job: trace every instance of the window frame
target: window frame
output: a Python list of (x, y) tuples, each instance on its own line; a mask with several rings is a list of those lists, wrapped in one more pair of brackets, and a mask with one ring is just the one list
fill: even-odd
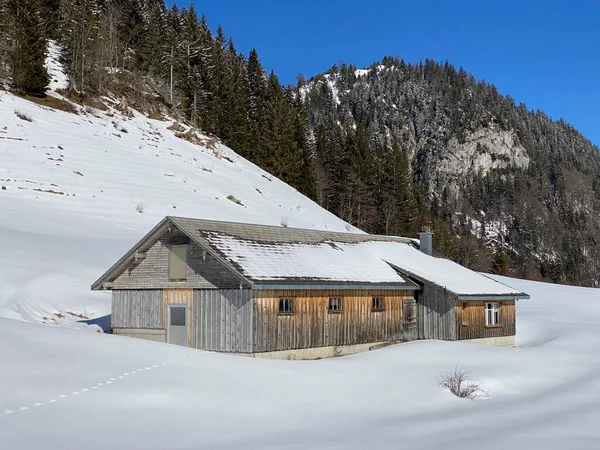
[(501, 304), (498, 302), (485, 302), (484, 308), (485, 324), (486, 327), (502, 327), (501, 320), (501, 314), (500, 316)]
[[(290, 315), (295, 314), (294, 303), (295, 298), (293, 297), (280, 297), (279, 299), (278, 312), (279, 315)], [(286, 301), (289, 306), (289, 311), (283, 310), (282, 309), (282, 305), (284, 305), (285, 307)]]
[[(331, 313), (342, 313), (343, 311), (343, 298), (340, 296), (333, 296), (328, 298), (328, 312)], [(336, 307), (333, 306), (337, 304), (338, 306)]]
[[(188, 254), (189, 254), (188, 244), (181, 244), (177, 245), (173, 245), (169, 246), (168, 269), (168, 277), (169, 281), (175, 282), (180, 281), (187, 281)], [(183, 259), (184, 269), (185, 273), (183, 278), (177, 278), (172, 276), (172, 263), (175, 249), (181, 249), (181, 248), (185, 249), (185, 259)]]
[(381, 312), (385, 311), (385, 297), (379, 296), (375, 296), (373, 297), (372, 298), (372, 306), (371, 311), (374, 312)]

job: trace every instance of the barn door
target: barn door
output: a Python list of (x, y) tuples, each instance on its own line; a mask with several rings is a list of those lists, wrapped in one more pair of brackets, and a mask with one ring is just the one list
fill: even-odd
[(187, 346), (188, 329), (187, 326), (188, 321), (187, 319), (188, 309), (186, 304), (168, 304), (168, 317), (167, 338), (167, 342), (173, 344)]

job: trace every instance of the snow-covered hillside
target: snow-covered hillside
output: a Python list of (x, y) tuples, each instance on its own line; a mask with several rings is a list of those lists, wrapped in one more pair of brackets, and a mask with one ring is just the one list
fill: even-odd
[[(89, 333), (0, 319), (0, 343), (0, 359), (4, 368), (0, 373), (0, 447), (13, 450), (38, 448), (53, 449), (276, 449), (318, 448), (323, 449), (491, 449), (597, 449), (600, 438), (600, 298), (598, 290), (569, 287), (503, 279), (532, 297), (518, 304), (517, 348), (495, 347), (457, 342), (419, 341), (340, 358), (314, 361), (267, 360), (211, 353), (123, 337)], [(487, 390), (490, 398), (474, 402), (458, 398), (437, 385), (441, 372), (452, 371), (457, 363)]]
[(134, 111), (131, 118), (114, 108), (105, 112), (81, 107), (78, 115), (46, 108), (0, 91), (0, 249), (0, 316), (51, 323), (62, 322), (83, 316), (96, 316), (109, 312), (109, 294), (89, 292), (89, 285), (165, 215), (172, 215), (345, 231), (358, 231), (326, 211), (290, 187), (237, 155), (230, 149), (204, 136), (199, 136), (200, 144), (194, 144), (176, 136), (172, 121), (153, 120)]

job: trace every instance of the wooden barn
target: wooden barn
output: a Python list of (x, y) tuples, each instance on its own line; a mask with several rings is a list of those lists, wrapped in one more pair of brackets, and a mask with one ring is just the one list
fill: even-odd
[(92, 285), (92, 290), (112, 290), (112, 333), (216, 351), (284, 358), (318, 358), (367, 350), (391, 343), (421, 339), (470, 340), (503, 345), (514, 345), (516, 300), (529, 296), (448, 260), (432, 256), (431, 233), (422, 233), (420, 241), (396, 237), (333, 232), (172, 217), (166, 217)]

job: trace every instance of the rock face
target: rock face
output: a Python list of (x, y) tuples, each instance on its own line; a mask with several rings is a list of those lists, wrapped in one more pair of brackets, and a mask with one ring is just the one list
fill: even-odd
[(428, 187), (430, 193), (444, 187), (454, 200), (458, 200), (463, 195), (465, 179), (469, 176), (475, 175), (485, 177), (492, 172), (503, 169), (511, 170), (516, 169), (526, 170), (529, 166), (530, 158), (526, 149), (518, 143), (518, 139), (513, 131), (507, 131), (490, 128), (482, 128), (474, 132), (467, 134), (465, 140), (461, 143), (456, 137), (452, 137), (448, 142), (446, 150), (441, 153), (434, 165), (436, 183), (430, 183)]
[(510, 168), (525, 169), (529, 167), (530, 159), (525, 148), (518, 143), (514, 132), (483, 128), (467, 135), (464, 143), (459, 143), (457, 137), (452, 137), (448, 143), (447, 152), (440, 160), (437, 165), (437, 171), (450, 175), (463, 175), (469, 171), (485, 176), (492, 170)]

